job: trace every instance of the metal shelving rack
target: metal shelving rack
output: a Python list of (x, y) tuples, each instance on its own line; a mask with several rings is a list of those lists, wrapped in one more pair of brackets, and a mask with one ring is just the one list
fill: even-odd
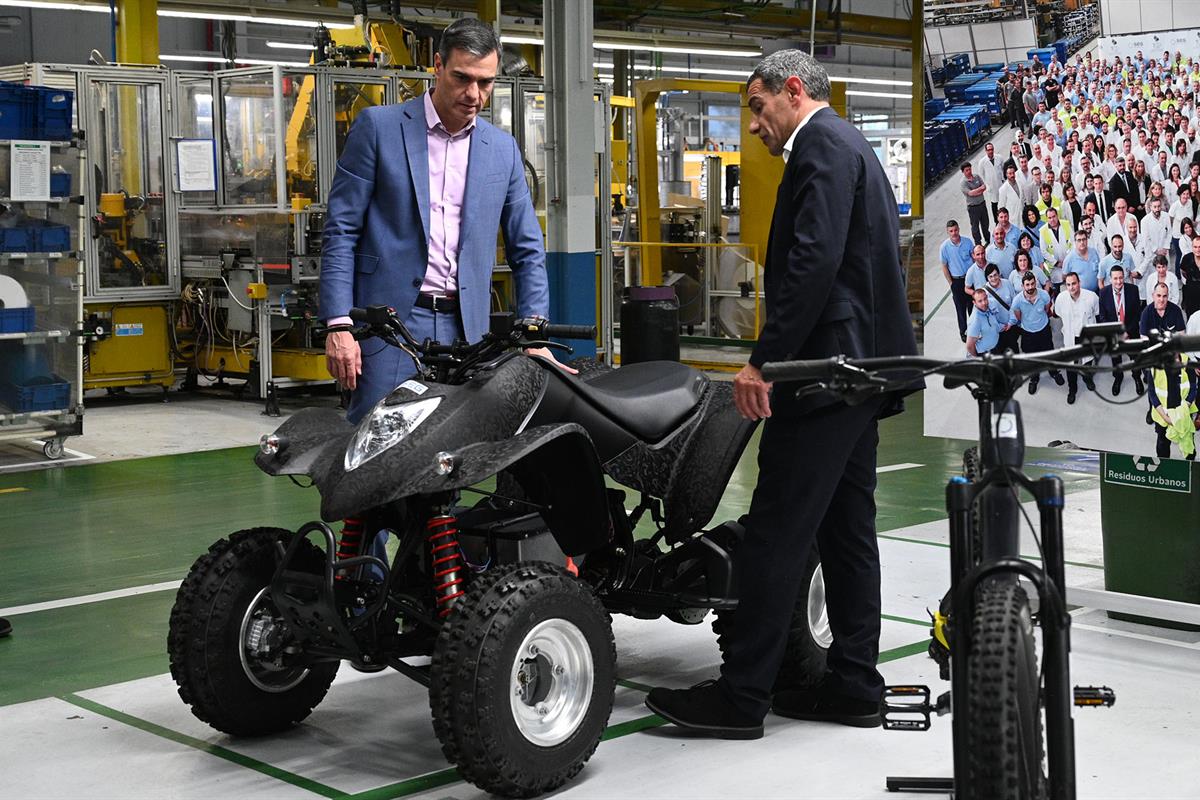
[[(80, 249), (84, 224), (83, 195), (56, 197), (39, 201), (15, 201), (8, 197), (10, 140), (0, 140), (0, 195), (0, 205), (21, 210), (27, 216), (69, 226), (74, 249), (60, 252), (0, 252), (0, 273), (19, 282), (36, 314), (32, 331), (0, 333), (0, 380), (20, 383), (36, 374), (51, 374), (66, 380), (71, 387), (66, 402), (60, 407), (43, 410), (12, 409), (0, 402), (0, 441), (42, 439), (44, 456), (55, 460), (64, 454), (66, 437), (82, 435), (83, 411), (82, 391), (83, 363), (82, 327), (84, 262)], [(73, 190), (82, 188), (82, 149), (77, 141), (49, 142), (53, 168), (63, 167), (71, 176)]]

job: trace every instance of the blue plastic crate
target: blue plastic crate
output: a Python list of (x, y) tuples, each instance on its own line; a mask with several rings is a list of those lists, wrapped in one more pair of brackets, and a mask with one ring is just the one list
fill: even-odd
[(965, 99), (965, 93), (968, 88), (983, 79), (983, 75), (978, 73), (967, 73), (957, 77), (945, 84), (944, 91), (945, 96), (951, 103), (962, 103)]
[(70, 401), (70, 384), (64, 379), (54, 374), (34, 377), (20, 383), (0, 382), (0, 402), (16, 413), (59, 410), (68, 408)]
[(29, 252), (35, 240), (32, 228), (22, 226), (22, 227), (0, 228), (0, 252)]
[(972, 72), (989, 73), (1003, 70), (1005, 66), (1003, 62), (992, 62), (988, 63), (975, 65), (971, 70)]
[(74, 93), (68, 90), (45, 87), (27, 87), (37, 95), (36, 105), (35, 128), (31, 138), (37, 139), (63, 141), (72, 139), (72, 110)]
[(1027, 57), (1031, 62), (1036, 54), (1043, 66), (1049, 66), (1053, 57), (1057, 56), (1057, 50), (1053, 47), (1047, 48), (1034, 48), (1027, 51)]
[(33, 306), (13, 308), (0, 308), (0, 333), (21, 333), (35, 330), (36, 313)]
[(948, 103), (944, 98), (934, 98), (925, 102), (924, 107), (924, 113), (927, 118), (935, 117), (947, 107)]
[(70, 228), (64, 225), (46, 224), (33, 228), (35, 239), (34, 245), (31, 249), (36, 252), (58, 252), (70, 250)]
[(68, 173), (51, 173), (50, 178), (50, 194), (54, 197), (66, 197), (70, 196), (72, 181), (72, 176)]
[(0, 81), (0, 139), (18, 139), (27, 138), (35, 118), (36, 97), (20, 84)]

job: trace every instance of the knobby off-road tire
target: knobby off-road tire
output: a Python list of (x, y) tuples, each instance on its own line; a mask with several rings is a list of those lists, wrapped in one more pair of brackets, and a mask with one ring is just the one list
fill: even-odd
[[(243, 655), (243, 624), (253, 602), (275, 616), (276, 612), (262, 593), (275, 570), (275, 542), (290, 532), (270, 527), (239, 531), (213, 545), (194, 564), (179, 590), (170, 618), (168, 645), (171, 673), (178, 686), (180, 696), (197, 718), (226, 733), (244, 736), (264, 735), (284, 730), (306, 718), (326, 694), (340, 663), (326, 662), (276, 673), (254, 666), (260, 671), (252, 677)], [(314, 546), (300, 550), (301, 564), (321, 565), (322, 556)]]
[(615, 688), (615, 646), (609, 617), (588, 586), (559, 567), (540, 561), (494, 567), (479, 577), (449, 615), (437, 637), (431, 668), (430, 700), (433, 724), (444, 754), (466, 780), (488, 792), (508, 797), (531, 797), (554, 790), (576, 775), (595, 751), (611, 713)]
[[(786, 639), (784, 656), (773, 690), (806, 688), (817, 684), (826, 672), (827, 656), (832, 640), (826, 607), (824, 582), (819, 553), (814, 545), (805, 569)], [(727, 635), (736, 617), (736, 612), (718, 611), (712, 625), (722, 656), (726, 655), (728, 643)]]
[(978, 589), (968, 664), (968, 698), (969, 710), (967, 732), (969, 755), (968, 797), (980, 800), (1040, 800), (1047, 795), (1043, 756), (1043, 725), (1039, 686), (1039, 672), (1032, 621), (1026, 594), (1013, 579), (990, 579)]

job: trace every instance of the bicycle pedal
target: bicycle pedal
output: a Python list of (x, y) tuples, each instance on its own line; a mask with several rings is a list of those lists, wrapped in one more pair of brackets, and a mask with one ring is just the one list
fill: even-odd
[(949, 692), (943, 693), (935, 703), (931, 703), (931, 692), (928, 686), (920, 685), (885, 686), (881, 709), (882, 725), (885, 730), (923, 731), (930, 729), (932, 714), (942, 715), (950, 711)]
[(1076, 686), (1073, 691), (1074, 697), (1074, 705), (1078, 707), (1110, 707), (1115, 704), (1115, 693), (1110, 687)]

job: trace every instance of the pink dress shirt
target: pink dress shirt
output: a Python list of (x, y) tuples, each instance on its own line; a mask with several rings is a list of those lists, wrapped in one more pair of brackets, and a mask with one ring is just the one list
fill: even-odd
[(430, 211), (429, 219), (428, 266), (420, 292), (435, 294), (455, 293), (457, 289), (457, 264), (470, 144), (470, 135), (475, 126), (474, 118), (465, 128), (454, 134), (447, 133), (432, 102), (431, 93), (427, 92), (424, 97), (427, 132)]

